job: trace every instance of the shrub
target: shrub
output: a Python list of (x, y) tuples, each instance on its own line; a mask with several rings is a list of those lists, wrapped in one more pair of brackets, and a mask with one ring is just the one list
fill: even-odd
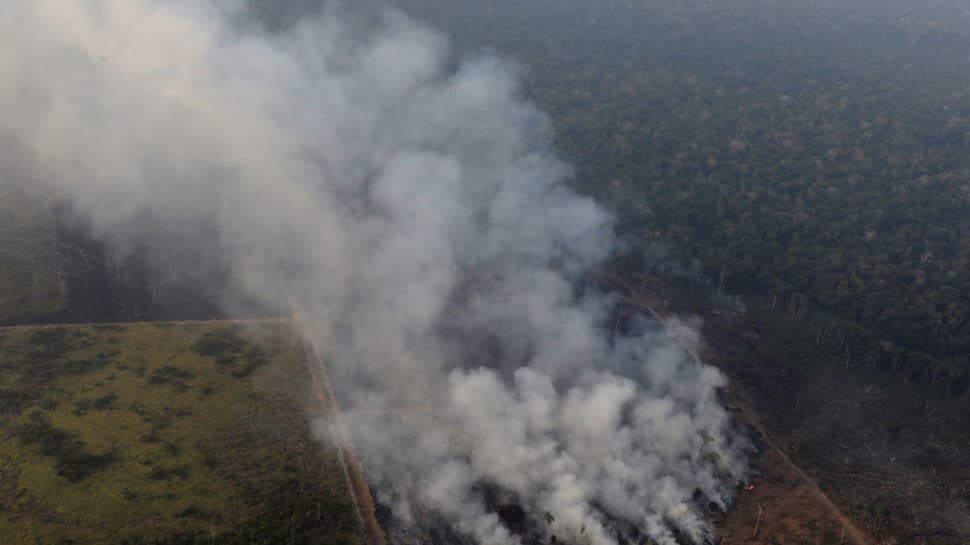
[(111, 393), (94, 400), (85, 399), (75, 403), (74, 415), (81, 416), (91, 410), (105, 410), (114, 409), (114, 402), (119, 398), (115, 393)]
[(33, 389), (23, 388), (5, 388), (0, 390), (0, 413), (18, 413), (36, 401), (39, 396), (39, 392)]
[(242, 378), (250, 375), (260, 366), (266, 364), (269, 360), (268, 356), (263, 348), (248, 341), (240, 335), (241, 326), (236, 325), (216, 330), (205, 334), (191, 346), (192, 351), (200, 355), (211, 357), (221, 366), (230, 367), (232, 376)]
[(103, 454), (97, 455), (89, 453), (85, 450), (85, 444), (73, 434), (56, 428), (44, 414), (38, 411), (33, 411), (26, 421), (19, 429), (17, 433), (18, 438), (25, 444), (39, 444), (42, 455), (54, 458), (57, 474), (71, 482), (77, 482), (115, 462), (115, 457), (111, 454)]
[(191, 346), (191, 350), (197, 354), (218, 359), (228, 356), (231, 357), (234, 353), (239, 352), (245, 347), (246, 342), (240, 335), (241, 327), (237, 325), (221, 328), (205, 334)]
[(185, 479), (189, 477), (190, 472), (190, 468), (187, 464), (170, 468), (155, 467), (149, 472), (148, 477), (153, 480), (169, 480), (173, 478)]
[(62, 357), (74, 349), (71, 332), (68, 328), (60, 327), (53, 328), (42, 328), (31, 332), (27, 339), (28, 345), (27, 355), (29, 360), (34, 361), (57, 359)]
[(148, 382), (151, 384), (167, 384), (192, 378), (194, 375), (190, 371), (184, 370), (171, 366), (167, 366), (154, 370), (149, 376)]

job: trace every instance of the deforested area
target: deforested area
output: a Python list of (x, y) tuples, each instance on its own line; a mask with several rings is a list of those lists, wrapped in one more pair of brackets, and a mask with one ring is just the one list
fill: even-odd
[(313, 434), (309, 420), (327, 416), (311, 400), (302, 345), (288, 324), (238, 324), (214, 322), (50, 327), (19, 327), (0, 331), (0, 533), (7, 544), (62, 543), (107, 544), (130, 543), (184, 543), (257, 544), (294, 543), (344, 544), (361, 543), (358, 520), (337, 460), (336, 448), (324, 430)]
[[(857, 545), (961, 545), (970, 539), (970, 475), (963, 460), (970, 447), (970, 289), (970, 92), (970, 10), (955, 0), (630, 1), (626, 0), (279, 0), (94, 0), (82, 3), (37, 0), (0, 6), (0, 324), (3, 330), (5, 438), (0, 463), (30, 487), (10, 489), (0, 539), (43, 540), (83, 528), (100, 540), (116, 529), (126, 542), (252, 542), (423, 545), (718, 545), (735, 543)], [(91, 518), (78, 514), (81, 498), (94, 498)]]

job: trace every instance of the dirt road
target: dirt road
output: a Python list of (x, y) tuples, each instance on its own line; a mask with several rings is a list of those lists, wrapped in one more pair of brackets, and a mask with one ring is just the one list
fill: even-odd
[(313, 332), (308, 323), (305, 313), (298, 303), (293, 302), (293, 316), (292, 321), (298, 334), (303, 338), (309, 364), (315, 387), (314, 391), (318, 400), (323, 406), (330, 420), (331, 433), (338, 448), (338, 459), (348, 484), (348, 490), (356, 509), (362, 532), (368, 545), (386, 545), (386, 537), (376, 518), (376, 507), (368, 485), (364, 477), (362, 467), (353, 445), (352, 439), (336, 400), (326, 365), (320, 354)]

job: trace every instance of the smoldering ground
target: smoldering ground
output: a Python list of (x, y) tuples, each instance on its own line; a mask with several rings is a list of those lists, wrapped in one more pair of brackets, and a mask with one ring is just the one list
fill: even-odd
[[(447, 70), (445, 38), (395, 13), (385, 13), (378, 25), (350, 25), (328, 10), (272, 32), (240, 23), (245, 9), (233, 3), (37, 0), (5, 3), (0, 10), (0, 66), (4, 170), (26, 171), (80, 211), (119, 253), (132, 246), (167, 248), (173, 233), (181, 256), (190, 251), (200, 260), (225, 260), (236, 291), (271, 306), (295, 296), (308, 307), (346, 411), (376, 411), (418, 406), (430, 408), (420, 419), (351, 419), (352, 431), (379, 499), (403, 522), (418, 509), (431, 512), (483, 545), (519, 542), (484, 500), (482, 482), (515, 496), (526, 516), (543, 528), (545, 512), (556, 518), (546, 530), (571, 543), (613, 544), (634, 527), (660, 544), (675, 543), (675, 532), (700, 544), (713, 535), (703, 509), (710, 502), (724, 509), (745, 469), (745, 443), (734, 435), (716, 394), (724, 379), (715, 369), (698, 364), (664, 331), (644, 326), (620, 338), (611, 338), (611, 297), (576, 283), (615, 248), (610, 216), (593, 202), (570, 191), (563, 182), (571, 172), (551, 148), (550, 120), (519, 96), (515, 71), (496, 57), (478, 56)], [(184, 236), (185, 225), (209, 224), (217, 238)], [(146, 213), (153, 219), (151, 232), (135, 228)]]

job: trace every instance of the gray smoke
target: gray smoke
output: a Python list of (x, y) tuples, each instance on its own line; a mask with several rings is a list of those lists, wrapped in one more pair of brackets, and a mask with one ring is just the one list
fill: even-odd
[[(488, 506), (485, 484), (515, 499), (540, 528), (546, 511), (556, 518), (548, 531), (575, 543), (614, 544), (634, 527), (660, 544), (674, 544), (676, 532), (700, 544), (714, 535), (704, 510), (708, 501), (726, 509), (735, 483), (745, 475), (745, 443), (736, 437), (716, 395), (725, 380), (715, 369), (697, 363), (665, 330), (641, 323), (638, 334), (612, 339), (611, 298), (578, 282), (615, 248), (610, 215), (562, 184), (571, 171), (552, 152), (549, 119), (519, 97), (514, 69), (488, 55), (464, 61), (456, 71), (446, 71), (444, 38), (392, 12), (371, 32), (355, 32), (332, 12), (313, 17), (277, 34), (239, 29), (240, 7), (230, 2), (204, 8), (197, 2), (14, 0), (0, 6), (1, 169), (28, 173), (83, 210), (101, 234), (165, 247), (165, 232), (141, 233), (134, 226), (147, 214), (179, 235), (180, 246), (194, 244), (181, 226), (212, 224), (219, 243), (198, 242), (197, 259), (207, 261), (214, 246), (228, 257), (233, 284), (246, 296), (273, 306), (293, 295), (304, 301), (311, 313), (365, 465), (379, 497), (402, 521), (428, 510), (482, 544), (511, 544), (519, 541)], [(423, 410), (402, 420), (363, 414), (411, 407)]]

